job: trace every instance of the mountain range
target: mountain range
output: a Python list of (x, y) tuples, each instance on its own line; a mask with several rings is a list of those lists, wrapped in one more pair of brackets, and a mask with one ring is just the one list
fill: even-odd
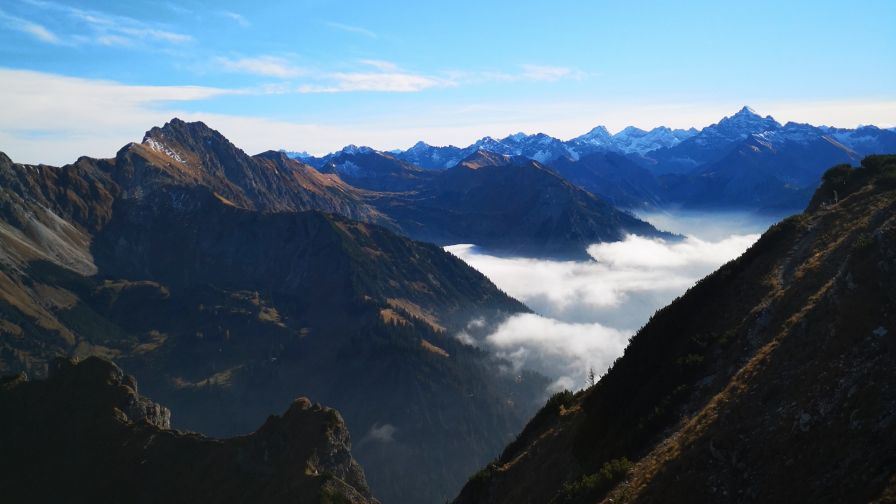
[(510, 365), (453, 337), (474, 318), (487, 330), (511, 314), (529, 310), (496, 288), (488, 279), (436, 245), (413, 241), (396, 233), (390, 219), (368, 203), (369, 194), (275, 152), (248, 156), (206, 125), (175, 120), (148, 132), (141, 143), (128, 144), (111, 159), (82, 158), (64, 167), (16, 164), (0, 155), (0, 372), (46, 376), (54, 357), (108, 357), (138, 379), (145, 393), (171, 409), (176, 427), (221, 437), (248, 433), (301, 394), (338, 408), (356, 438), (354, 455), (365, 467), (372, 492), (385, 502), (438, 502), (452, 497), (470, 471), (494, 455), (533, 411), (550, 381), (532, 372), (509, 372)]
[(586, 250), (589, 245), (598, 242), (622, 240), (628, 233), (651, 237), (674, 238), (613, 205), (621, 201), (597, 196), (593, 184), (614, 178), (626, 170), (609, 169), (606, 178), (592, 177), (581, 185), (562, 168), (551, 168), (525, 156), (509, 155), (478, 148), (449, 168), (437, 171), (424, 169), (392, 154), (363, 147), (350, 146), (317, 163), (321, 173), (334, 175), (357, 190), (357, 197), (374, 211), (364, 214), (378, 217), (388, 226), (411, 238), (441, 245), (473, 243), (492, 253), (515, 256), (589, 259)]
[[(620, 207), (635, 210), (660, 210), (674, 208), (743, 210), (784, 214), (802, 209), (808, 202), (822, 173), (830, 166), (842, 163), (857, 164), (864, 156), (896, 152), (896, 131), (869, 126), (849, 129), (794, 123), (781, 124), (770, 116), (762, 117), (746, 105), (736, 113), (700, 130), (659, 127), (647, 131), (630, 126), (613, 135), (601, 125), (578, 137), (564, 141), (541, 133), (530, 135), (519, 133), (500, 139), (485, 137), (466, 147), (438, 147), (419, 142), (407, 150), (390, 151), (388, 155), (422, 169), (438, 171), (453, 167), (480, 150), (510, 156), (522, 156), (547, 166), (580, 187)], [(352, 162), (359, 170), (374, 169), (362, 160), (352, 160), (358, 151), (371, 152), (371, 148), (350, 146), (342, 151), (319, 158), (304, 156), (304, 161), (321, 167), (334, 158)]]
[[(107, 500), (129, 495), (180, 501), (195, 496), (238, 501), (249, 492), (258, 499), (339, 502), (443, 502), (456, 496), (456, 503), (692, 500), (837, 501), (894, 496), (891, 431), (896, 403), (892, 382), (893, 229), (896, 157), (870, 156), (853, 169), (857, 149), (889, 149), (891, 131), (871, 127), (849, 131), (780, 123), (746, 109), (700, 131), (627, 131), (628, 145), (651, 146), (649, 152), (600, 147), (616, 141), (602, 127), (559, 147), (545, 135), (485, 142), (446, 168), (425, 168), (392, 153), (354, 146), (322, 160), (269, 151), (251, 157), (205, 124), (172, 120), (106, 159), (83, 157), (65, 167), (17, 164), (0, 152), (0, 375), (0, 405), (7, 414), (0, 421), (0, 484), (15, 496), (37, 486), (42, 500)], [(483, 338), (509, 317), (530, 310), (439, 245), (470, 242), (501, 254), (579, 259), (591, 242), (621, 240), (629, 233), (676, 240), (619, 208), (713, 207), (720, 199), (755, 210), (784, 209), (804, 199), (808, 210), (773, 227), (745, 254), (706, 278), (651, 319), (605, 376), (586, 391), (557, 393), (536, 413), (552, 381), (457, 339), (462, 331)], [(498, 146), (532, 141), (541, 160)], [(841, 155), (845, 163), (827, 171), (812, 183), (817, 164)], [(100, 483), (63, 497), (58, 492), (91, 477)], [(175, 490), (172, 482), (186, 473), (195, 477)]]

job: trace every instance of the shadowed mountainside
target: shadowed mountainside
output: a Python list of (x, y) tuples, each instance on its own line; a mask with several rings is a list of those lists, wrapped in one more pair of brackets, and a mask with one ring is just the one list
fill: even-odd
[(537, 257), (588, 259), (586, 247), (597, 242), (622, 240), (627, 234), (671, 238), (671, 234), (659, 231), (651, 225), (615, 208), (600, 198), (572, 184), (541, 164), (524, 158), (505, 156), (485, 151), (478, 151), (454, 167), (437, 173), (415, 191), (398, 195), (382, 195), (371, 200), (371, 204), (390, 217), (407, 236), (443, 245), (462, 243), (472, 243), (496, 253)]
[(221, 440), (169, 429), (170, 411), (138, 394), (135, 380), (109, 361), (93, 357), (78, 363), (61, 358), (53, 362), (48, 380), (30, 381), (22, 374), (0, 378), (0, 445), (0, 484), (5, 499), (20, 502), (106, 502), (115, 501), (148, 502), (341, 502), (357, 504), (373, 503), (362, 469), (351, 457), (348, 431), (339, 413), (303, 398), (295, 400), (282, 416), (270, 416), (254, 434)]
[(580, 393), (555, 395), (497, 460), (472, 477), (455, 503), (730, 502), (846, 502), (891, 501), (896, 495), (896, 439), (891, 434), (896, 422), (896, 389), (892, 375), (896, 365), (896, 155), (864, 158), (861, 169), (839, 166), (827, 171), (806, 212), (773, 225), (745, 254), (711, 274), (670, 305), (657, 312), (633, 338), (625, 353), (594, 386)]
[[(466, 475), (492, 457), (532, 413), (547, 384), (546, 378), (530, 373), (511, 373), (507, 364), (453, 338), (473, 318), (492, 324), (527, 308), (500, 291), (482, 275), (437, 246), (411, 241), (380, 226), (313, 210), (301, 211), (305, 204), (350, 214), (346, 207), (377, 220), (381, 214), (364, 205), (345, 207), (340, 191), (361, 194), (337, 179), (318, 174), (273, 152), (250, 158), (203, 125), (174, 122), (149, 132), (144, 143), (128, 145), (112, 160), (81, 159), (64, 167), (19, 165), (0, 155), (0, 369), (43, 376), (54, 356), (109, 357), (138, 378), (146, 392), (172, 409), (176, 426), (222, 437), (248, 432), (298, 395), (309, 395), (340, 410), (357, 439), (355, 457), (366, 466), (371, 489), (385, 502), (442, 502), (456, 492)], [(303, 169), (311, 179), (282, 194), (280, 184), (296, 179)]]

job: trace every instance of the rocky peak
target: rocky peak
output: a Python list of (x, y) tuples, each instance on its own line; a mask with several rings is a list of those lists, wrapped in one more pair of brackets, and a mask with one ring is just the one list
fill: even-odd
[[(0, 379), (0, 447), (0, 485), (11, 502), (98, 502), (121, 501), (172, 502), (244, 502), (247, 495), (257, 502), (344, 502), (354, 504), (374, 504), (363, 472), (351, 455), (348, 431), (339, 413), (302, 398), (295, 401), (283, 416), (271, 416), (258, 431), (250, 435), (220, 440), (169, 430), (169, 411), (137, 394), (136, 382), (110, 361), (93, 357), (80, 361), (59, 358), (51, 363), (49, 379), (31, 382), (22, 374)], [(95, 484), (83, 484), (98, 475), (103, 475)]]
[(253, 157), (257, 159), (264, 159), (268, 160), (273, 161), (281, 165), (287, 165), (293, 163), (297, 163), (301, 160), (297, 160), (297, 159), (290, 156), (286, 153), (282, 151), (269, 150), (261, 153), (257, 154)]
[(739, 116), (757, 117), (761, 117), (755, 111), (752, 107), (745, 105), (734, 115), (734, 117)]
[(733, 137), (746, 138), (749, 134), (779, 129), (782, 125), (769, 115), (764, 118), (758, 114), (750, 107), (745, 106), (736, 113), (731, 116), (723, 118), (719, 123), (708, 127), (704, 131), (710, 130), (727, 137)]
[(351, 442), (348, 430), (342, 417), (336, 410), (313, 403), (307, 398), (302, 397), (295, 400), (282, 416), (271, 416), (256, 433), (253, 450), (260, 455), (259, 460), (272, 465), (286, 465), (299, 461), (304, 465), (293, 470), (319, 475), (330, 474), (356, 488), (367, 488), (367, 483), (363, 470), (353, 459), (351, 453)]
[(243, 162), (249, 156), (234, 145), (219, 132), (209, 127), (202, 122), (187, 122), (175, 118), (160, 127), (154, 127), (145, 133), (142, 144), (155, 151), (163, 153), (182, 163), (192, 164), (209, 169), (217, 168), (221, 165)]
[(89, 357), (81, 362), (73, 359), (57, 358), (48, 365), (48, 378), (72, 384), (85, 395), (75, 400), (94, 405), (108, 412), (114, 410), (125, 414), (120, 419), (134, 423), (143, 421), (161, 429), (170, 429), (170, 410), (138, 394), (136, 381), (133, 376), (127, 375), (112, 362), (96, 357)]
[(457, 166), (473, 170), (487, 166), (504, 166), (512, 164), (513, 160), (512, 156), (502, 154), (480, 148), (460, 162)]
[(606, 127), (601, 125), (594, 128), (582, 135), (569, 141), (570, 144), (591, 147), (609, 148), (613, 146), (613, 141), (612, 136), (609, 132)]
[(410, 148), (405, 152), (418, 152), (425, 151), (432, 148), (430, 145), (422, 141), (419, 141), (415, 144)]

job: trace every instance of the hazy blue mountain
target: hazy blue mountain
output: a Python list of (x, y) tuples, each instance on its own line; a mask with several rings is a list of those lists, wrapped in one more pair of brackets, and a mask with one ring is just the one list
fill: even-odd
[(555, 160), (549, 167), (572, 183), (604, 199), (616, 207), (635, 209), (654, 209), (665, 205), (664, 189), (655, 175), (628, 156), (615, 152), (598, 151), (583, 156), (577, 160), (563, 158)]
[(588, 258), (586, 250), (591, 243), (622, 240), (629, 233), (647, 236), (672, 238), (670, 234), (659, 231), (649, 224), (619, 210), (605, 200), (575, 185), (541, 163), (521, 156), (506, 156), (483, 150), (479, 150), (452, 168), (442, 171), (411, 193), (374, 195), (368, 202), (393, 221), (403, 233), (413, 238), (438, 244), (473, 243), (497, 253), (537, 257)]
[(328, 157), (327, 161), (319, 168), (322, 173), (335, 173), (345, 182), (357, 188), (378, 191), (405, 191), (416, 187), (425, 180), (429, 179), (433, 175), (433, 171), (425, 170), (411, 163), (398, 159), (391, 154), (374, 150), (367, 147), (358, 148), (351, 146)]
[[(787, 122), (783, 125), (770, 116), (762, 116), (746, 105), (737, 112), (701, 129), (677, 129), (661, 126), (648, 131), (630, 126), (612, 135), (605, 126), (598, 126), (583, 135), (564, 141), (541, 133), (530, 135), (518, 133), (499, 139), (487, 136), (466, 147), (439, 147), (419, 142), (409, 149), (393, 151), (387, 155), (427, 170), (446, 170), (480, 150), (508, 156), (521, 156), (545, 165), (575, 184), (623, 208), (660, 208), (670, 206), (705, 209), (716, 208), (747, 210), (796, 210), (805, 206), (822, 172), (831, 165), (841, 163), (855, 164), (866, 155), (896, 152), (896, 131), (870, 126), (848, 129)], [(334, 157), (344, 158), (347, 152), (357, 157), (371, 149), (350, 146), (342, 151), (320, 158), (306, 158), (305, 162), (321, 168)], [(361, 187), (395, 190), (408, 189), (412, 183), (397, 183), (387, 186), (363, 182)], [(395, 177), (372, 159), (369, 167), (360, 161), (352, 161), (361, 169), (387, 171), (379, 177)], [(397, 177), (414, 180), (420, 175)]]

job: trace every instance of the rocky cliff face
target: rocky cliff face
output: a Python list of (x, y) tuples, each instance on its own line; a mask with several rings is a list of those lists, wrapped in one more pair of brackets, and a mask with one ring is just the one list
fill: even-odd
[(844, 166), (829, 170), (807, 211), (773, 226), (743, 256), (722, 267), (654, 316), (632, 340), (625, 353), (596, 385), (581, 393), (556, 395), (495, 462), (472, 477), (456, 503), (589, 502), (850, 502), (887, 501), (896, 497), (896, 439), (890, 434), (896, 423), (896, 350), (896, 157), (867, 157), (859, 170)]
[(246, 502), (321, 502), (374, 503), (361, 469), (351, 456), (349, 434), (338, 412), (313, 404), (306, 398), (297, 399), (282, 416), (271, 416), (254, 434), (221, 440), (169, 429), (170, 411), (138, 394), (136, 381), (110, 362), (92, 356), (81, 362), (59, 359), (53, 362), (49, 379), (30, 382), (23, 373), (0, 380), (0, 445), (0, 485), (4, 490), (4, 498), (12, 502)]

